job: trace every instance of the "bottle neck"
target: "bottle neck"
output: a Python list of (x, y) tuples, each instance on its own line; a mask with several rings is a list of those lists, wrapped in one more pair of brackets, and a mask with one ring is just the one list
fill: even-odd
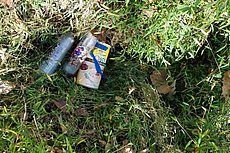
[(95, 47), (97, 40), (96, 38), (94, 38), (90, 39), (87, 43), (84, 44), (83, 42), (82, 46), (84, 46), (88, 52), (89, 51), (90, 51)]
[(96, 37), (91, 34), (93, 33), (88, 32), (84, 37), (80, 43), (79, 46), (81, 46), (85, 47), (86, 50), (90, 52), (94, 47), (96, 45), (97, 39)]

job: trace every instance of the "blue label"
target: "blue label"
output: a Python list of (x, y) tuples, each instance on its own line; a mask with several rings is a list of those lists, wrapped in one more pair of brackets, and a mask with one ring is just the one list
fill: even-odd
[(95, 46), (95, 47), (105, 51), (107, 51), (108, 47), (104, 46), (104, 45), (97, 42)]

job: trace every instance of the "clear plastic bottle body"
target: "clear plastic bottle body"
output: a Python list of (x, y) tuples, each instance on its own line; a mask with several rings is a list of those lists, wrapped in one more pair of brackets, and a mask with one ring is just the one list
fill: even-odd
[(72, 35), (68, 35), (63, 37), (62, 37), (60, 41), (56, 46), (50, 55), (48, 59), (41, 64), (40, 69), (43, 73), (50, 75), (50, 74), (54, 73), (58, 66), (65, 56), (68, 51), (72, 46), (74, 42), (74, 37)]
[(93, 49), (97, 41), (97, 38), (93, 36), (89, 31), (81, 40), (73, 52), (71, 56), (69, 61), (64, 65), (63, 70), (66, 75), (70, 76), (75, 74), (80, 67), (81, 65), (84, 61), (89, 52)]

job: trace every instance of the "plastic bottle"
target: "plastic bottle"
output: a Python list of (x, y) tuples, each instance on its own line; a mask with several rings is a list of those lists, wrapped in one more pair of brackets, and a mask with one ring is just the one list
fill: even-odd
[(72, 46), (74, 42), (74, 37), (71, 35), (67, 35), (63, 37), (62, 37), (60, 41), (56, 46), (50, 55), (48, 60), (44, 61), (40, 67), (40, 70), (44, 73), (49, 75), (53, 73), (54, 73), (58, 66), (65, 56), (68, 51)]
[(97, 38), (96, 37), (91, 34), (93, 33), (88, 32), (81, 40), (73, 52), (70, 58), (70, 61), (69, 61), (64, 65), (63, 70), (66, 75), (70, 76), (75, 74), (80, 67), (81, 65), (85, 60), (87, 56), (94, 47), (97, 42)]

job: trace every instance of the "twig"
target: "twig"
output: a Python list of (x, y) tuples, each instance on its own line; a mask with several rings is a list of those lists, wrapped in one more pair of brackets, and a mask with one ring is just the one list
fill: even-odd
[(27, 120), (26, 119), (27, 113), (27, 107), (26, 102), (24, 106), (25, 106), (25, 111), (23, 117), (23, 121)]
[(193, 142), (194, 142), (192, 138), (184, 128), (177, 119), (177, 117), (175, 120), (177, 123), (182, 129), (189, 137)]
[(34, 118), (35, 125), (37, 129), (38, 130), (39, 130), (38, 127), (36, 120), (35, 115), (33, 115), (33, 120)]

